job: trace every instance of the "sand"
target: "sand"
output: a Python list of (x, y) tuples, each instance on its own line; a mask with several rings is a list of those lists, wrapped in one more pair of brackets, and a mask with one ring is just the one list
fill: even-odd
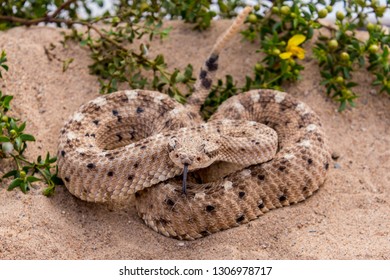
[[(360, 96), (357, 102), (357, 108), (338, 114), (337, 105), (326, 96), (324, 87), (319, 85), (321, 79), (315, 59), (306, 58), (303, 62), (305, 67), (302, 80), (287, 87), (287, 91), (313, 108), (321, 117), (332, 151), (341, 155), (337, 161), (333, 161), (326, 183), (317, 193), (303, 203), (272, 211), (250, 223), (191, 242), (167, 238), (149, 229), (138, 217), (132, 202), (122, 208), (84, 202), (74, 197), (64, 187), (59, 187), (54, 196), (49, 198), (42, 195), (43, 186), (37, 186), (26, 195), (17, 190), (8, 192), (6, 182), (1, 182), (0, 195), (0, 259), (390, 259), (390, 98), (371, 86), (373, 77), (365, 71), (357, 72), (354, 78), (362, 84), (356, 89)], [(28, 155), (33, 158), (48, 151), (55, 155), (59, 131), (65, 120), (83, 103), (100, 95), (97, 77), (89, 74), (88, 66), (91, 62), (87, 50), (76, 44), (61, 45), (62, 36), (59, 29), (44, 27), (27, 28), (22, 27), (0, 33), (0, 49), (5, 49), (8, 55), (10, 70), (0, 82), (2, 92), (14, 95), (11, 114), (27, 121), (27, 132), (34, 134), (37, 142), (29, 145)], [(162, 52), (170, 69), (182, 69), (191, 62), (197, 70), (212, 46), (216, 37), (230, 24), (226, 21), (214, 22), (210, 30), (200, 33), (181, 23), (167, 23), (175, 26), (168, 39), (153, 42), (151, 56)], [(229, 73), (242, 82), (246, 74), (250, 75), (255, 61), (260, 59), (255, 45), (247, 42), (239, 43), (241, 39), (238, 35), (221, 55), (219, 78)], [(67, 71), (63, 73), (61, 60), (74, 59)], [(9, 170), (9, 161), (2, 160), (0, 167), (0, 175)], [(50, 60), (43, 47), (50, 48), (50, 44), (56, 45)]]

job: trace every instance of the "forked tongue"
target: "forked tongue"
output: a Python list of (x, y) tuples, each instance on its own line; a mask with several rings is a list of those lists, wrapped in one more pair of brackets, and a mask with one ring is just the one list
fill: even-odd
[(184, 164), (183, 177), (182, 189), (182, 193), (186, 195), (187, 194), (186, 189), (187, 174), (188, 172), (188, 164)]

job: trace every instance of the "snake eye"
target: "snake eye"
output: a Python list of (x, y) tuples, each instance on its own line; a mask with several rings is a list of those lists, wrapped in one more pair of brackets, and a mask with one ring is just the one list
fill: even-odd
[(204, 152), (205, 152), (205, 144), (201, 144), (199, 147), (199, 151)]

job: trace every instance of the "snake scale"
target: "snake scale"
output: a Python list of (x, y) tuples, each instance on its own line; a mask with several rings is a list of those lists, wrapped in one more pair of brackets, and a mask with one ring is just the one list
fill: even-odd
[(273, 209), (297, 203), (309, 197), (324, 183), (330, 162), (330, 156), (320, 119), (309, 107), (286, 93), (273, 90), (254, 90), (231, 97), (222, 104), (208, 122), (204, 123), (199, 113), (200, 107), (207, 96), (218, 65), (219, 54), (224, 45), (237, 31), (251, 9), (246, 8), (227, 31), (217, 42), (202, 68), (195, 86), (195, 92), (189, 97), (186, 105), (179, 104), (168, 96), (158, 92), (143, 90), (120, 91), (106, 96), (101, 96), (81, 106), (60, 131), (58, 154), (59, 175), (71, 193), (86, 201), (101, 202), (125, 199), (135, 194), (135, 202), (138, 213), (148, 226), (161, 234), (179, 239), (192, 240), (248, 222)]

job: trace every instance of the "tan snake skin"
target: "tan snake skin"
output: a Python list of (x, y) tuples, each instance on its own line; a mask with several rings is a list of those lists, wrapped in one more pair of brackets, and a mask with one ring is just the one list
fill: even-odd
[[(180, 239), (192, 240), (248, 222), (273, 209), (302, 201), (313, 194), (324, 182), (329, 167), (330, 157), (321, 123), (317, 115), (307, 106), (285, 93), (271, 90), (255, 90), (232, 97), (223, 103), (207, 124), (202, 122), (197, 110), (206, 97), (204, 92), (209, 90), (214, 73), (218, 67), (219, 46), (217, 52), (214, 48), (201, 71), (195, 92), (186, 106), (179, 104), (164, 94), (143, 90), (123, 91), (99, 97), (82, 106), (63, 127), (59, 139), (58, 164), (60, 176), (71, 193), (84, 200), (98, 202), (124, 199), (135, 193), (137, 211), (146, 224), (164, 235)], [(188, 166), (188, 181), (186, 195), (182, 190), (182, 175), (184, 165)], [(242, 22), (246, 12), (237, 19)]]

